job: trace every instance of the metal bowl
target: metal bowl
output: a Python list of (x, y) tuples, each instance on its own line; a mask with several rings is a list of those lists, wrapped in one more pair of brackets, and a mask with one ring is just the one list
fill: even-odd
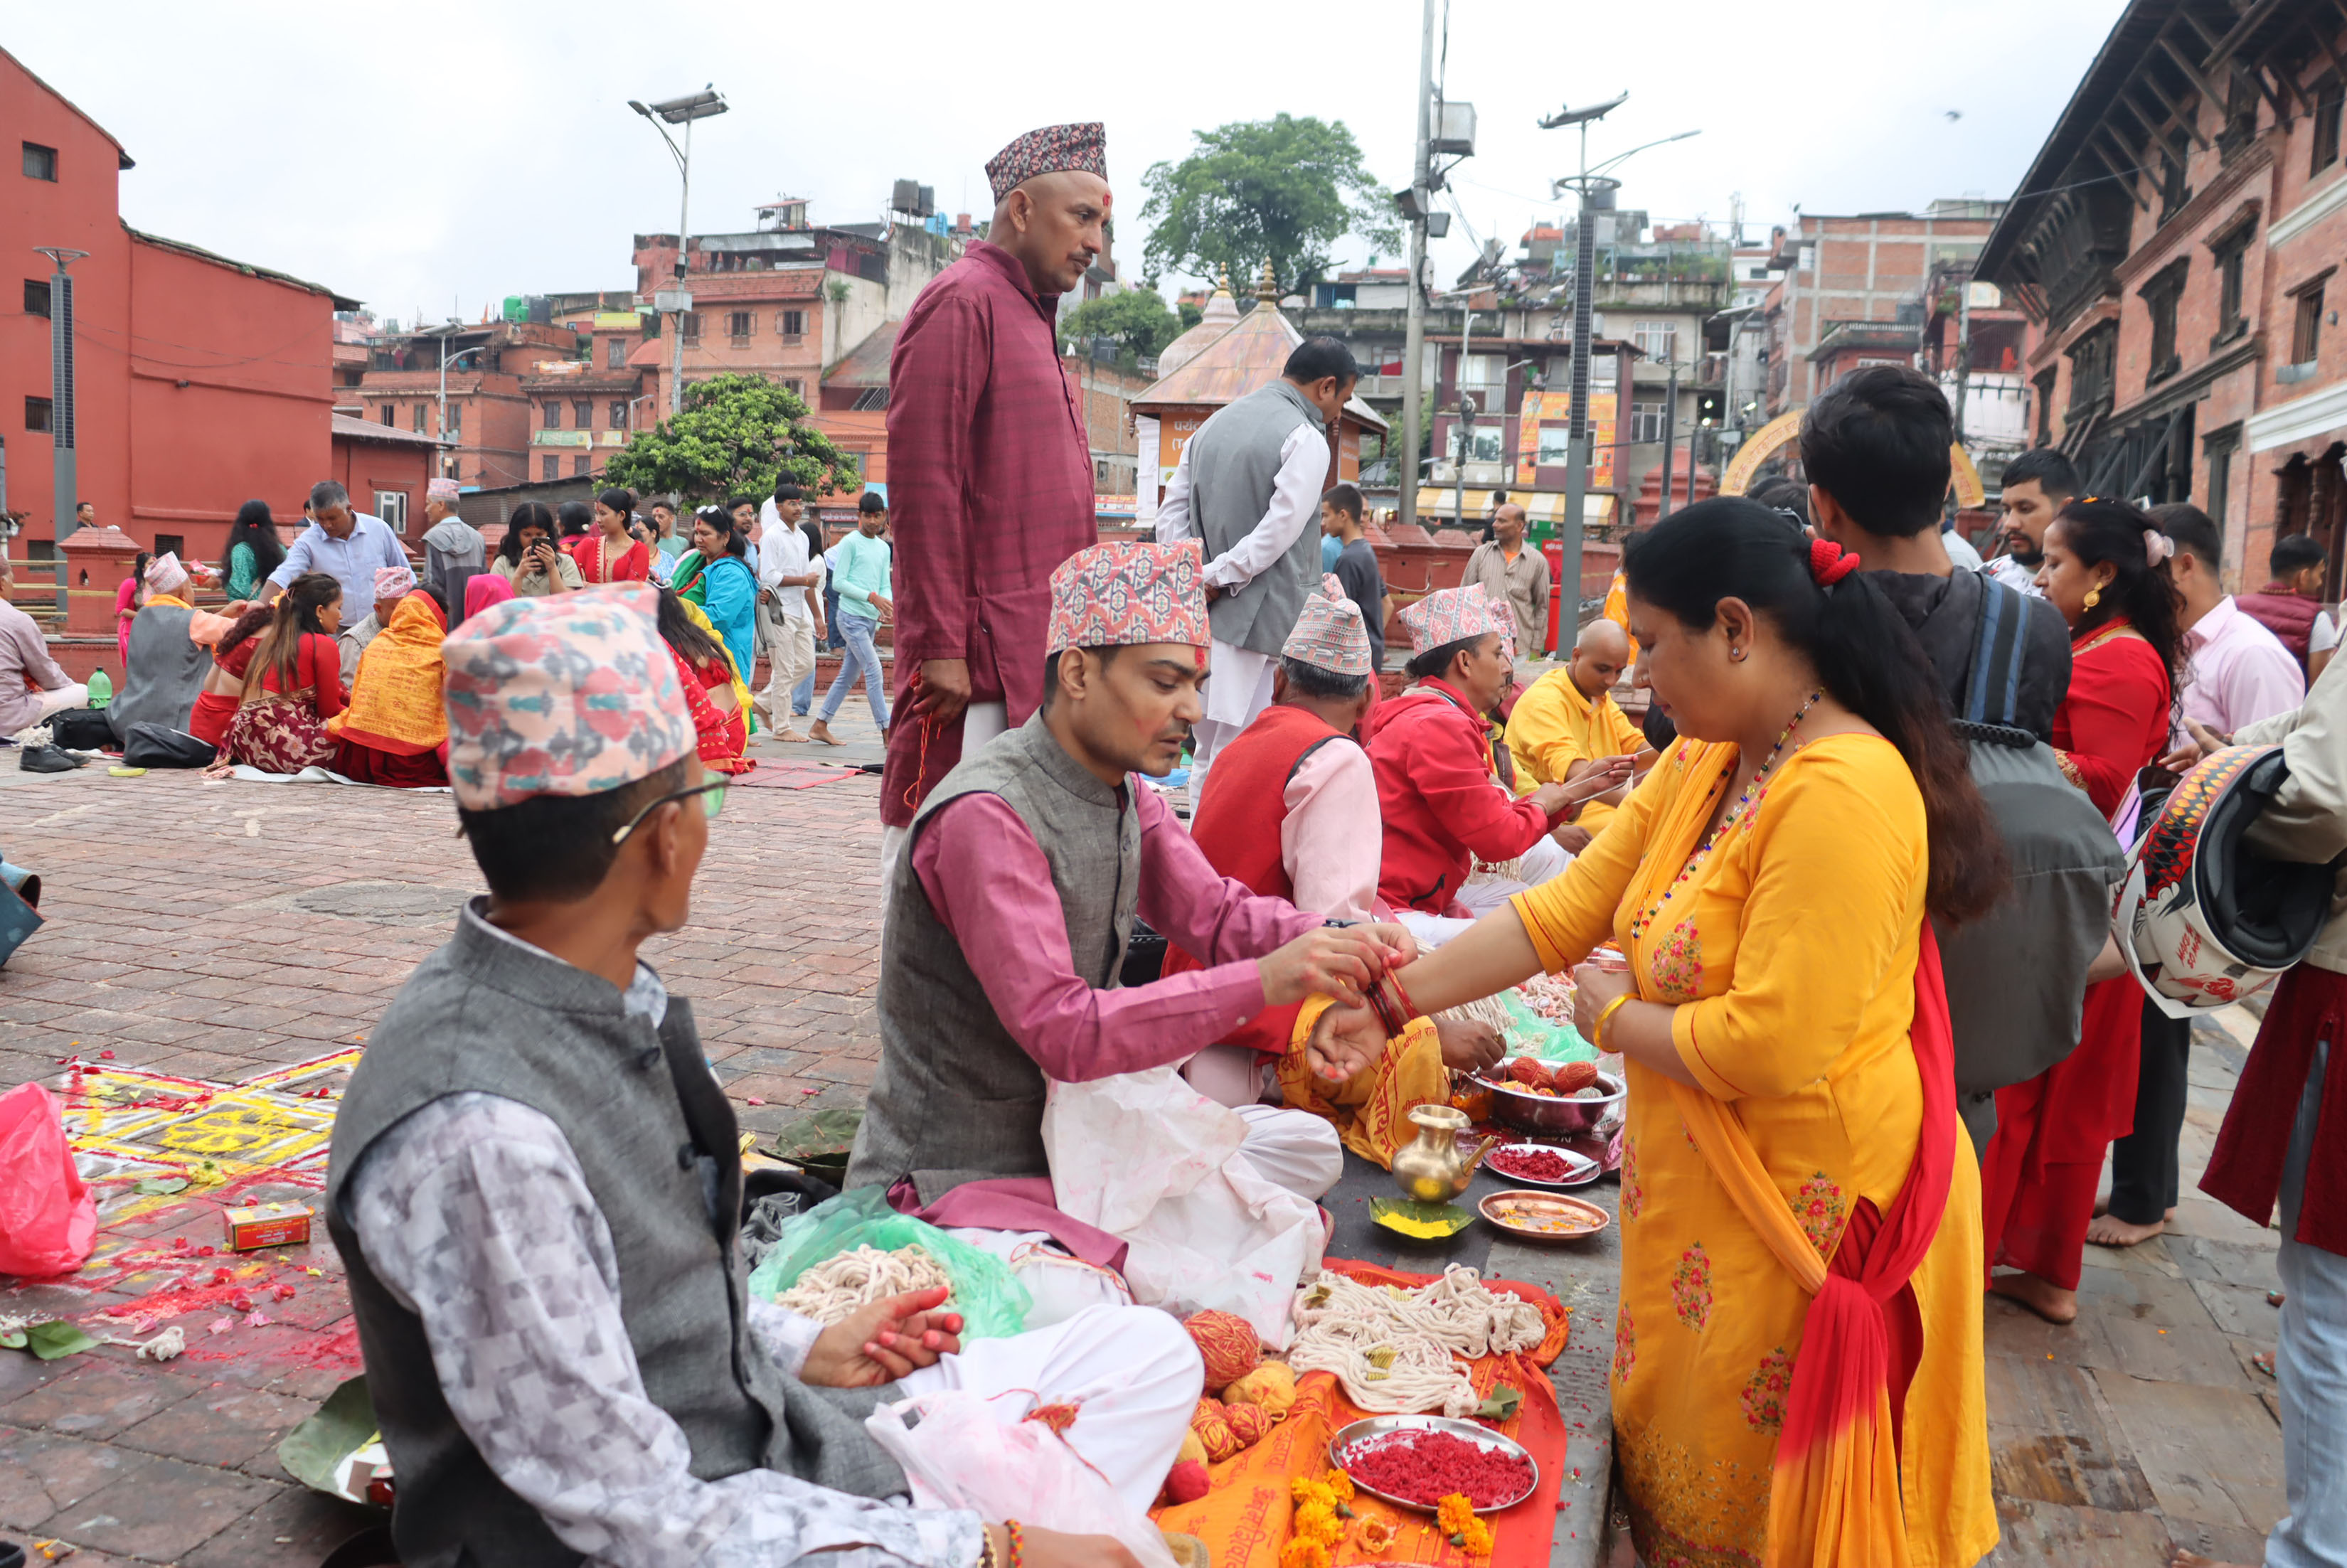
[[(1564, 1243), (1586, 1240), (1609, 1227), (1610, 1216), (1603, 1207), (1553, 1190), (1515, 1189), (1489, 1194), (1479, 1203), (1479, 1211), (1489, 1223), (1514, 1236), (1536, 1243)], [(1578, 1229), (1548, 1231), (1528, 1221), (1523, 1210), (1540, 1211), (1550, 1217), (1580, 1223)]]
[[(1494, 1513), (1513, 1506), (1538, 1492), (1541, 1481), (1537, 1461), (1519, 1442), (1474, 1422), (1430, 1415), (1398, 1414), (1372, 1417), (1346, 1425), (1331, 1438), (1327, 1450), (1331, 1466), (1348, 1471), (1347, 1455), (1360, 1443), (1398, 1431), (1435, 1430), (1457, 1436), (1483, 1448), (1521, 1459), (1532, 1467), (1529, 1483), (1524, 1492), (1503, 1502), (1473, 1510), (1478, 1514)], [(1413, 1502), (1378, 1491), (1354, 1475), (1353, 1481), (1358, 1489), (1399, 1507), (1427, 1514), (1437, 1512), (1434, 1505)]]
[(1493, 1091), (1493, 1112), (1501, 1122), (1524, 1130), (1553, 1133), (1579, 1133), (1592, 1132), (1624, 1104), (1627, 1085), (1619, 1075), (1600, 1070), (1597, 1084), (1608, 1091), (1602, 1096), (1588, 1098), (1551, 1097), (1530, 1093), (1513, 1086), (1503, 1077), (1510, 1061), (1504, 1060), (1496, 1069), (1499, 1078), (1478, 1078), (1475, 1081)]
[[(1563, 1145), (1535, 1143), (1502, 1143), (1491, 1151), (1481, 1166), (1498, 1179), (1543, 1188), (1566, 1188), (1585, 1185), (1596, 1181), (1604, 1173), (1602, 1162)], [(1568, 1174), (1556, 1180), (1545, 1180), (1510, 1171), (1499, 1162), (1505, 1156), (1532, 1154), (1538, 1153), (1557, 1153), (1571, 1168)]]

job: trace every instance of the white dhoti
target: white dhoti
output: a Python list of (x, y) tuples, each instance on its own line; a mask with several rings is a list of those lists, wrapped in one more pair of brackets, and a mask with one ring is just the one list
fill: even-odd
[(1144, 1512), (1154, 1501), (1203, 1393), (1204, 1371), (1199, 1351), (1178, 1320), (1152, 1307), (1092, 1307), (1057, 1325), (1007, 1337), (978, 1340), (898, 1381), (904, 1398), (962, 1389), (987, 1398), (999, 1426), (1011, 1427), (1040, 1404), (1074, 1403), (1080, 1413), (1063, 1435), (1069, 1444), (1108, 1480), (1129, 1507)]
[(1395, 911), (1395, 920), (1408, 929), (1422, 949), (1438, 948), (1471, 927), (1477, 918), (1500, 907), (1517, 894), (1562, 874), (1573, 862), (1574, 856), (1559, 845), (1552, 836), (1543, 835), (1518, 859), (1515, 876), (1471, 875), (1457, 896), (1456, 904), (1471, 912), (1471, 917), (1454, 917), (1406, 908)]

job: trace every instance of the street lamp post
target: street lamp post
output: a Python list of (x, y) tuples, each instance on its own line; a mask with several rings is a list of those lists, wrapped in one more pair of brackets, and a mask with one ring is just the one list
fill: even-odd
[[(51, 433), (53, 452), (53, 536), (60, 543), (77, 529), (77, 385), (75, 357), (75, 310), (70, 264), (91, 254), (84, 251), (61, 247), (34, 247), (51, 260), (54, 270), (49, 282), (52, 349)], [(62, 557), (56, 573), (56, 610), (61, 618), (67, 613), (68, 585)]]
[(1425, 0), (1423, 7), (1420, 73), (1416, 97), (1415, 163), (1409, 201), (1409, 288), (1406, 302), (1400, 476), (1398, 519), (1402, 524), (1414, 523), (1419, 472), (1419, 453), (1425, 343), (1425, 277), (1431, 190), (1431, 97), (1435, 56), (1436, 0)]
[[(678, 165), (681, 179), (679, 244), (675, 271), (676, 287), (655, 294), (655, 309), (672, 312), (674, 318), (670, 410), (672, 415), (682, 408), (682, 323), (692, 305), (692, 296), (684, 286), (689, 251), (690, 162), (692, 122), (727, 112), (728, 107), (722, 95), (706, 87), (702, 92), (652, 104), (629, 99), (629, 107), (652, 123)], [(686, 127), (682, 149), (662, 124)]]

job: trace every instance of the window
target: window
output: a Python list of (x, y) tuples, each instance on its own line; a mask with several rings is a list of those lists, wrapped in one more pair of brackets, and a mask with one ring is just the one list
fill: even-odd
[(29, 316), (49, 317), (51, 313), (51, 284), (46, 280), (26, 279), (23, 283), (24, 313)]
[(785, 389), (793, 395), (804, 400), (805, 391), (803, 380), (796, 378), (788, 378), (784, 383)]
[(2204, 440), (2204, 509), (2222, 531), (2225, 525), (2229, 495), (2229, 467), (2239, 439), (2239, 425), (2228, 430), (2213, 434)]
[(626, 400), (615, 399), (610, 402), (609, 407), (609, 428), (615, 430), (626, 430), (629, 425), (629, 405)]
[(786, 340), (795, 342), (805, 334), (805, 312), (798, 310), (784, 310), (778, 313), (776, 329)]
[(1670, 361), (1675, 355), (1676, 328), (1673, 323), (1640, 321), (1635, 324), (1634, 342), (1642, 354), (1650, 359), (1661, 362)]
[(701, 317), (698, 312), (680, 313), (680, 330), (683, 341), (689, 343), (697, 343), (701, 334)]
[(431, 405), (419, 402), (414, 406), (413, 420), (413, 427), (415, 433), (427, 433), (427, 411)]
[(29, 433), (53, 431), (53, 415), (52, 403), (49, 398), (26, 395), (24, 401), (25, 428)]
[(155, 542), (155, 551), (156, 555), (169, 554), (184, 557), (186, 548), (183, 536), (158, 533)]
[(1491, 354), (1471, 354), (1461, 356), (1459, 362), (1459, 384), (1461, 388), (1478, 391), (1485, 391), (1503, 384), (1505, 359), (1501, 355)]
[(2161, 151), (2162, 166), (2160, 183), (2161, 198), (2160, 222), (2165, 223), (2189, 201), (2192, 194), (2187, 178), (2190, 141), (2188, 134), (2180, 130), (2172, 134)]
[(2035, 433), (2033, 444), (2040, 447), (2052, 445), (2051, 415), (2059, 367), (2050, 365), (2033, 380), (2035, 395)]
[(554, 456), (543, 456), (540, 460), (540, 481), (552, 481), (560, 478), (560, 459)]
[(2219, 275), (2219, 302), (2217, 332), (2211, 342), (2211, 347), (2240, 336), (2249, 329), (2242, 312), (2246, 251), (2254, 228), (2245, 223), (2223, 238), (2212, 247)]
[[(2319, 96), (2312, 118), (2312, 148), (2310, 175), (2320, 173), (2337, 163), (2341, 153), (2342, 106), (2347, 104), (2347, 84), (2335, 77), (2318, 89)], [(27, 173), (31, 174), (30, 157), (32, 149), (27, 145)]]
[(1631, 409), (1631, 440), (1634, 444), (1658, 443), (1664, 439), (1665, 407), (1662, 402), (1633, 402)]
[(1537, 464), (1542, 466), (1561, 466), (1570, 462), (1570, 425), (1543, 424), (1539, 426), (1537, 434)]
[(582, 430), (591, 429), (593, 425), (593, 403), (589, 400), (574, 400), (572, 406), (574, 417), (574, 427)]
[(459, 403), (448, 405), (446, 415), (446, 435), (451, 437), (461, 437), (463, 404)]
[(585, 456), (573, 456), (571, 472), (573, 477), (584, 477), (589, 474), (590, 459)]
[(2188, 276), (2188, 259), (2182, 258), (2163, 270), (2139, 291), (2150, 314), (2151, 332), (2147, 384), (2155, 384), (2175, 374), (2181, 367), (2177, 343), (2178, 302)]
[(753, 313), (746, 311), (735, 311), (728, 313), (728, 333), (737, 345), (746, 342), (753, 330)]
[(55, 149), (27, 141), (23, 143), (23, 174), (27, 178), (54, 182), (57, 180), (57, 154)]
[(374, 497), (374, 511), (395, 534), (404, 535), (407, 532), (407, 514), (408, 496), (406, 492), (377, 490)]
[(382, 405), (380, 412), (382, 423), (388, 427), (395, 427), (396, 418), (396, 409), (395, 405), (387, 402)]
[(562, 405), (559, 400), (548, 399), (544, 405), (544, 427), (548, 429), (558, 429), (561, 427), (562, 420)]
[(624, 368), (629, 352), (628, 340), (614, 337), (606, 340), (606, 363), (608, 368)]
[(2319, 357), (2321, 331), (2325, 294), (2324, 283), (2318, 282), (2298, 292), (2292, 336), (2291, 364), (2295, 366), (2310, 364)]
[(1496, 463), (1501, 461), (1501, 430), (1498, 425), (1479, 424), (1471, 430), (1471, 446), (1461, 455), (1461, 436), (1471, 434), (1454, 424), (1450, 433), (1451, 454), (1454, 460), (1474, 463)]

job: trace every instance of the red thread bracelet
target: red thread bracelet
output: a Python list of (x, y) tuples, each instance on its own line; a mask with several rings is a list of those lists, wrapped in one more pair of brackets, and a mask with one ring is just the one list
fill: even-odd
[(1405, 1020), (1413, 1020), (1421, 1015), (1399, 978), (1398, 972), (1389, 970), (1385, 978), (1393, 988)]
[(1015, 1520), (1006, 1520), (1005, 1523), (1010, 1543), (1010, 1568), (1023, 1568), (1023, 1533), (1020, 1525)]

